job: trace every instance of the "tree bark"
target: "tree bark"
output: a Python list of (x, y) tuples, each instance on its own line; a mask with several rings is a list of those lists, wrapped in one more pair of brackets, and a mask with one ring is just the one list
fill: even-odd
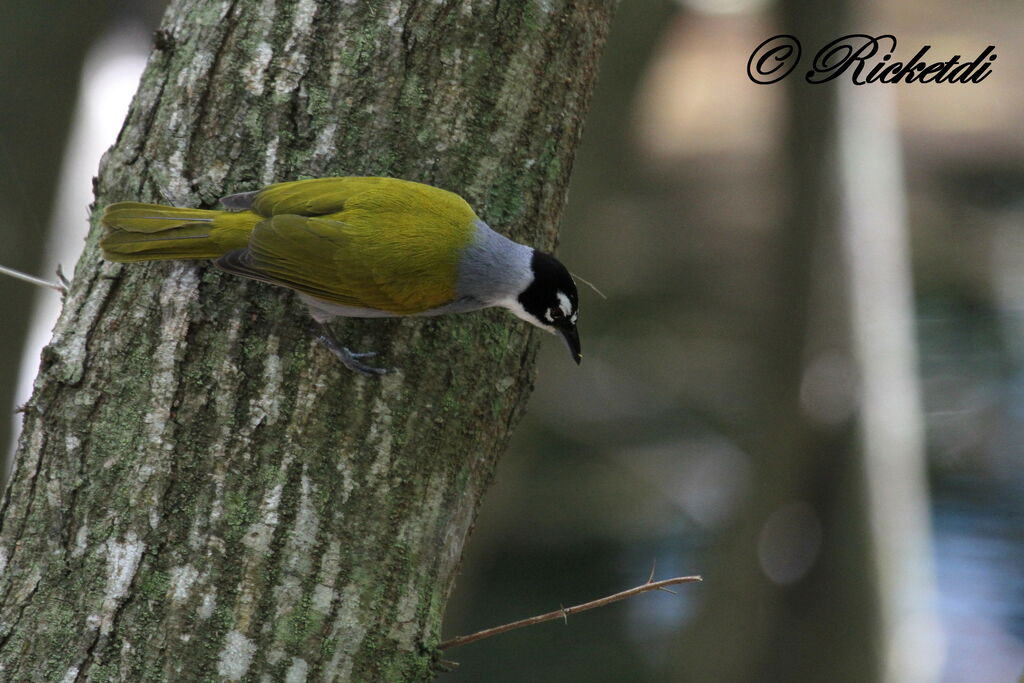
[[(100, 261), (95, 224), (36, 383), (0, 520), (0, 667), (5, 680), (416, 680), (432, 678), (441, 617), (477, 506), (531, 388), (536, 341), (526, 325), (498, 311), (435, 319), (345, 322), (338, 334), (354, 349), (380, 351), (379, 362), (400, 371), (377, 380), (351, 374), (314, 341), (305, 311), (291, 293), (184, 262), (123, 266)], [(170, 5), (124, 129), (101, 165), (95, 207), (126, 199), (210, 207), (222, 195), (296, 177), (351, 174), (388, 175), (424, 181), (462, 193), (489, 224), (522, 242), (551, 248), (613, 1), (554, 0), (350, 3), (343, 0), (176, 0)]]

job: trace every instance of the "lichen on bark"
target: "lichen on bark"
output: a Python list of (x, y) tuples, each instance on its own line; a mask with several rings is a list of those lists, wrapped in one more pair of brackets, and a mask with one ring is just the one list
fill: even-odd
[[(477, 505), (530, 391), (536, 341), (524, 324), (497, 310), (437, 319), (347, 322), (337, 328), (347, 345), (380, 352), (380, 361), (400, 371), (376, 380), (346, 372), (314, 340), (301, 304), (285, 291), (223, 275), (202, 263), (110, 264), (99, 259), (95, 223), (28, 404), (13, 476), (0, 515), (0, 676), (6, 680), (429, 680), (441, 618)], [(342, 0), (172, 0), (122, 133), (101, 164), (95, 206), (126, 199), (212, 207), (219, 196), (291, 178), (349, 174), (402, 176), (457, 190), (494, 226), (520, 241), (551, 248), (612, 2), (553, 0), (350, 3)]]

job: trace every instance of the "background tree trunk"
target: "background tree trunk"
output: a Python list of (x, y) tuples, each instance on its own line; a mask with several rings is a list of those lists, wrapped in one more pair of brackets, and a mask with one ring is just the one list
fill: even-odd
[[(704, 573), (716, 578), (703, 609), (676, 652), (688, 680), (813, 682), (822, 680), (859, 682), (934, 681), (941, 661), (921, 654), (939, 652), (933, 606), (925, 467), (914, 345), (911, 277), (902, 207), (899, 146), (884, 124), (887, 103), (862, 92), (840, 98), (840, 84), (809, 85), (798, 68), (786, 81), (788, 104), (785, 126), (787, 220), (780, 235), (775, 270), (780, 305), (762, 325), (764, 371), (757, 387), (763, 400), (762, 421), (746, 440), (755, 455), (754, 493), (716, 552), (716, 560)], [(856, 16), (847, 2), (815, 3), (787, 0), (778, 4), (779, 31), (799, 37), (805, 48), (804, 65), (821, 45), (851, 32)]]
[[(79, 72), (87, 51), (114, 3), (109, 0), (81, 3), (68, 0), (44, 3), (4, 3), (0, 18), (0, 110), (0, 202), (4, 207), (4, 220), (0, 222), (0, 241), (3, 245), (1, 265), (51, 278), (53, 273), (39, 273), (55, 189), (78, 88)], [(26, 326), (37, 290), (20, 285), (8, 287), (0, 298), (0, 320), (5, 321), (5, 331), (0, 337), (0, 463), (0, 479), (5, 480), (9, 467), (15, 393), (9, 389), (17, 386)]]
[[(445, 602), (480, 498), (529, 392), (536, 345), (527, 326), (498, 311), (441, 319), (345, 322), (338, 332), (351, 347), (380, 351), (380, 362), (401, 371), (371, 381), (347, 372), (313, 340), (304, 309), (289, 292), (220, 274), (194, 262), (120, 266), (99, 260), (94, 228), (38, 377), (0, 519), (0, 664), (4, 679), (124, 680), (169, 679), (368, 680), (429, 678)], [(171, 3), (123, 132), (101, 167), (96, 206), (127, 198), (212, 207), (219, 196), (284, 179), (341, 174), (393, 175), (428, 182), (461, 192), (491, 225), (519, 240), (550, 248), (613, 2), (527, 1), (518, 2), (392, 2), (181, 0)]]

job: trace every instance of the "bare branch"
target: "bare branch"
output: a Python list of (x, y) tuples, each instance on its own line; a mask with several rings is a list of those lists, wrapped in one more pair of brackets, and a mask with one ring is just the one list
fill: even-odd
[(469, 635), (461, 636), (440, 643), (438, 648), (443, 650), (456, 647), (516, 629), (561, 618), (566, 620), (569, 615), (608, 605), (648, 591), (657, 590), (667, 590), (668, 586), (702, 581), (702, 576), (693, 576), (679, 577), (658, 581), (652, 581), (653, 573), (646, 583), (639, 586), (589, 602), (539, 615), (483, 630)]

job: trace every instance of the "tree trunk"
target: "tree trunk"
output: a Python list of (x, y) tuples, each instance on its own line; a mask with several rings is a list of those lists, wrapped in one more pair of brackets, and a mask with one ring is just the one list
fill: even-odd
[[(767, 406), (749, 447), (755, 455), (754, 492), (708, 571), (710, 598), (678, 651), (680, 666), (693, 680), (729, 683), (750, 681), (891, 683), (935, 680), (937, 642), (932, 604), (926, 495), (912, 328), (912, 291), (900, 205), (899, 144), (881, 124), (886, 102), (851, 84), (810, 85), (802, 81), (803, 68), (786, 78), (788, 93), (785, 145), (788, 216), (783, 228), (776, 270), (781, 307), (763, 327), (766, 371), (757, 387)], [(848, 2), (815, 3), (807, 0), (785, 0), (778, 5), (780, 30), (801, 38), (805, 66), (819, 47), (849, 32), (857, 17)]]
[[(706, 603), (675, 654), (689, 680), (737, 683), (755, 680), (800, 683), (823, 680), (868, 682), (879, 680), (878, 607), (870, 534), (866, 524), (866, 497), (855, 440), (856, 390), (843, 374), (857, 372), (850, 351), (849, 295), (837, 274), (843, 267), (839, 251), (841, 189), (837, 181), (838, 107), (835, 85), (813, 86), (803, 82), (799, 67), (780, 87), (788, 89), (783, 144), (785, 215), (780, 227), (772, 263), (775, 304), (759, 328), (762, 352), (759, 371), (752, 382), (760, 402), (759, 419), (741, 439), (753, 456), (752, 491), (730, 529), (719, 542), (707, 575), (716, 577)], [(785, 0), (777, 5), (780, 31), (799, 37), (806, 52), (800, 64), (806, 65), (818, 47), (847, 32), (847, 2), (814, 3), (807, 0)]]
[[(381, 352), (377, 362), (400, 370), (379, 380), (351, 374), (315, 342), (304, 310), (291, 293), (185, 262), (122, 266), (100, 261), (93, 229), (37, 380), (0, 519), (0, 667), (4, 680), (415, 680), (431, 678), (442, 613), (476, 508), (530, 390), (536, 343), (526, 325), (498, 311), (435, 319), (344, 322), (338, 333), (352, 348)], [(125, 127), (99, 172), (96, 206), (131, 199), (210, 207), (224, 194), (296, 177), (353, 174), (404, 176), (461, 192), (491, 225), (520, 241), (550, 248), (554, 240), (574, 151), (613, 3), (564, 0), (351, 3), (343, 0), (177, 0), (171, 3)]]

